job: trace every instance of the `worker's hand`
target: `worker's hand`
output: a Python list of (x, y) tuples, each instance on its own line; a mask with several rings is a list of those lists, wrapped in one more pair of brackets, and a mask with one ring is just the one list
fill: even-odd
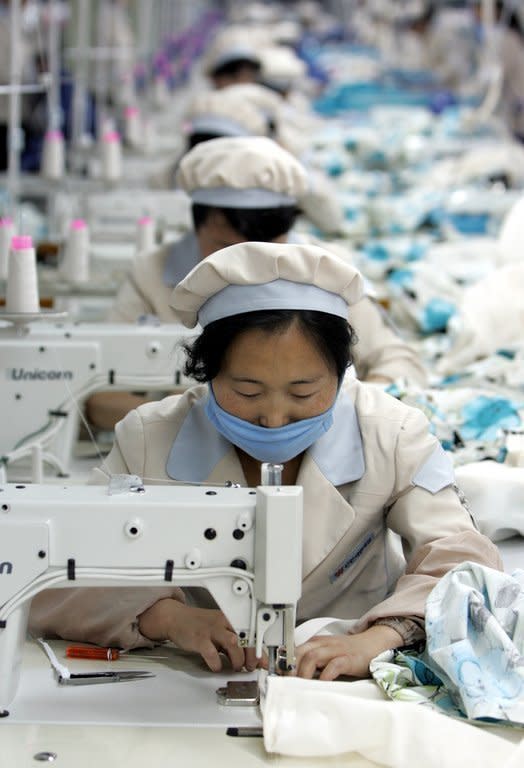
[(174, 599), (167, 598), (158, 601), (139, 616), (139, 630), (145, 636), (154, 640), (170, 640), (180, 649), (200, 654), (209, 668), (214, 672), (219, 672), (222, 668), (221, 651), (227, 655), (234, 670), (239, 671), (245, 667), (249, 672), (256, 668), (255, 650), (239, 648), (237, 635), (225, 616), (220, 610), (206, 609), (188, 606)]
[(319, 679), (328, 681), (333, 680), (342, 675), (356, 677), (369, 677), (369, 665), (372, 659), (382, 652), (391, 648), (399, 647), (403, 644), (403, 640), (399, 633), (391, 627), (380, 625), (370, 626), (365, 632), (352, 635), (336, 635), (316, 636), (296, 648), (297, 668), (296, 675), (303, 678), (312, 679), (319, 671)]

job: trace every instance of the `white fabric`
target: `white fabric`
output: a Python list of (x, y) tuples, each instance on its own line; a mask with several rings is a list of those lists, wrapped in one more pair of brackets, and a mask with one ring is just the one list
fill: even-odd
[(517, 741), (520, 732), (504, 732), (500, 729), (483, 730), (440, 714), (428, 708), (416, 704), (386, 700), (376, 685), (372, 681), (336, 682), (312, 681), (295, 678), (273, 676), (265, 678), (265, 689), (262, 701), (264, 729), (264, 744), (267, 751), (296, 756), (324, 756), (357, 752), (379, 764), (393, 768), (464, 768), (471, 766), (478, 768), (512, 768), (523, 763), (524, 756), (524, 740), (520, 746), (511, 741)]
[(524, 196), (514, 204), (503, 220), (499, 233), (498, 240), (500, 249), (506, 262), (517, 262), (522, 260), (522, 246), (524, 238)]
[(448, 324), (453, 346), (437, 367), (440, 373), (452, 372), (474, 360), (491, 354), (500, 348), (521, 341), (524, 327), (524, 264), (510, 264), (495, 271), (464, 291), (458, 313)]
[(495, 542), (510, 538), (517, 533), (524, 536), (524, 468), (514, 467), (488, 460), (464, 465), (456, 468), (457, 483), (466, 496), (469, 505), (481, 532)]

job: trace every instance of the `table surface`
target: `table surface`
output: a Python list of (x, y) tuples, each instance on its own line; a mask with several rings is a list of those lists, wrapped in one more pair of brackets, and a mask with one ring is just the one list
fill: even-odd
[[(46, 751), (58, 755), (52, 764), (64, 768), (113, 768), (117, 765), (136, 768), (148, 763), (155, 767), (190, 765), (194, 768), (208, 768), (211, 762), (231, 768), (249, 768), (266, 765), (287, 767), (343, 766), (350, 768), (371, 768), (376, 765), (357, 754), (322, 758), (293, 758), (265, 753), (262, 737), (232, 737), (225, 734), (228, 726), (261, 726), (258, 708), (221, 706), (217, 701), (215, 689), (238, 676), (233, 673), (216, 675), (204, 669), (202, 664), (192, 657), (162, 647), (142, 654), (169, 658), (147, 661), (129, 660), (113, 662), (120, 668), (147, 668), (155, 672), (156, 678), (132, 682), (76, 687), (58, 687), (43, 651), (34, 642), (27, 642), (20, 685), (8, 717), (0, 721), (0, 768), (28, 768), (37, 764), (35, 755)], [(111, 668), (109, 663), (65, 659), (63, 641), (53, 641), (52, 645), (60, 661), (66, 663), (72, 671)]]

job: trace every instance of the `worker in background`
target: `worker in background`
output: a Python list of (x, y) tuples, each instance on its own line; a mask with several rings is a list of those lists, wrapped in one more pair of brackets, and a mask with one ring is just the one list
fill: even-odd
[[(37, 62), (38, 51), (37, 47), (38, 9), (35, 3), (24, 0), (21, 5), (20, 19), (21, 23), (20, 35), (17, 41), (19, 47), (18, 54), (19, 67), (16, 76), (22, 84), (36, 84), (38, 71)], [(0, 0), (0, 85), (10, 85), (12, 76), (11, 69), (12, 43), (10, 1)], [(34, 114), (35, 103), (39, 101), (37, 96), (27, 94), (21, 96), (21, 124), (23, 140), (22, 150), (31, 143), (35, 135), (42, 137), (46, 126), (46, 115), (42, 116), (40, 111)], [(7, 170), (9, 153), (8, 142), (9, 108), (10, 94), (0, 94), (0, 171)]]
[[(144, 322), (153, 317), (163, 322), (174, 322), (174, 317), (169, 302), (172, 290), (194, 266), (214, 252), (227, 246), (247, 241), (284, 242), (302, 242), (315, 240), (291, 230), (298, 212), (297, 203), (309, 188), (308, 173), (299, 161), (268, 138), (217, 138), (200, 144), (182, 159), (177, 176), (178, 185), (192, 198), (194, 230), (175, 243), (153, 251), (138, 253), (130, 275), (119, 291), (108, 319), (114, 322)], [(390, 383), (400, 379), (423, 385), (426, 380), (426, 373), (414, 350), (390, 328), (380, 310), (369, 297), (365, 297), (353, 308), (352, 323), (358, 338), (353, 354), (357, 376), (361, 379), (381, 383)], [(104, 392), (92, 396), (87, 403), (87, 417), (94, 426), (108, 430), (129, 410), (145, 399), (132, 393)], [(343, 260), (351, 261), (351, 253), (339, 246), (337, 251)]]
[[(275, 91), (258, 83), (233, 84), (216, 91), (203, 91), (191, 99), (184, 114), (180, 130), (185, 139), (186, 151), (202, 141), (220, 137), (255, 136), (267, 136), (272, 138), (291, 153), (298, 157), (309, 145), (311, 135), (320, 130), (321, 120), (297, 110)], [(345, 226), (344, 211), (336, 188), (320, 169), (308, 166), (309, 183), (308, 190), (300, 199), (299, 206), (304, 216), (326, 237), (343, 235)], [(176, 172), (182, 157), (175, 156), (173, 161), (149, 177), (149, 185), (154, 188), (173, 189)]]
[(235, 85), (218, 90), (198, 92), (189, 102), (183, 116), (179, 129), (184, 141), (183, 153), (175, 156), (172, 161), (148, 178), (148, 183), (152, 188), (174, 189), (176, 172), (184, 154), (199, 143), (215, 138), (246, 136), (270, 136), (274, 131), (272, 120), (264, 111), (236, 92), (237, 88), (256, 88), (256, 85)]
[(100, 0), (96, 21), (96, 33), (97, 45), (106, 51), (107, 55), (97, 62), (95, 70), (95, 90), (103, 105), (109, 107), (133, 104), (135, 100), (134, 85), (134, 66), (136, 58), (136, 42), (128, 5), (128, 0)]
[(500, 68), (500, 94), (497, 112), (503, 119), (514, 136), (524, 142), (524, 6), (521, 0), (494, 0), (494, 24), (487, 24), (482, 11), (483, 7), (479, 0), (475, 0), (474, 7), (478, 25), (479, 39), (478, 64), (480, 77), (484, 71), (489, 79), (491, 69)]
[(240, 27), (232, 26), (219, 31), (206, 54), (204, 64), (205, 73), (214, 88), (219, 89), (235, 83), (257, 82), (261, 66), (255, 31)]

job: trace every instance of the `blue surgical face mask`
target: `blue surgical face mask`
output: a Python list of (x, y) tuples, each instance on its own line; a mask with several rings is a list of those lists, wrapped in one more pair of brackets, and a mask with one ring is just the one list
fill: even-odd
[(206, 415), (215, 427), (226, 439), (249, 455), (261, 462), (284, 463), (295, 457), (307, 449), (329, 429), (333, 422), (333, 412), (335, 403), (326, 411), (317, 416), (297, 421), (281, 427), (269, 428), (259, 426), (229, 414), (217, 404), (210, 384), (209, 389), (209, 395), (205, 408)]

